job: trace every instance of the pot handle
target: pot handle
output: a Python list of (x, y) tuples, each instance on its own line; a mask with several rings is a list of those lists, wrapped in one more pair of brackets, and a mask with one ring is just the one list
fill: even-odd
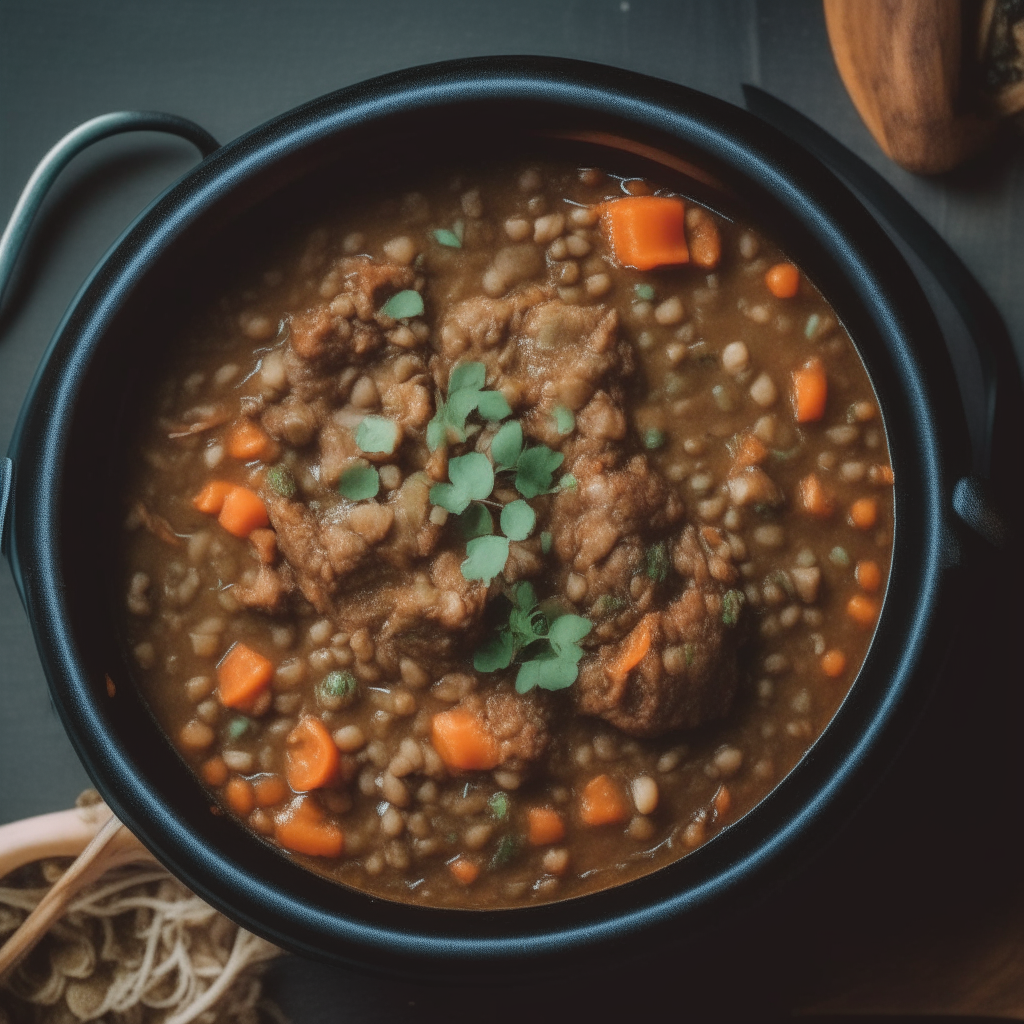
[(79, 125), (56, 143), (37, 165), (21, 193), (0, 240), (0, 305), (11, 278), (18, 255), (26, 239), (32, 223), (47, 193), (64, 167), (78, 154), (96, 142), (114, 135), (132, 131), (152, 131), (173, 134), (192, 142), (205, 157), (220, 147), (218, 141), (200, 126), (186, 119), (168, 113), (144, 111), (118, 111), (96, 117)]
[[(98, 116), (81, 124), (58, 141), (39, 162), (22, 191), (0, 239), (0, 308), (13, 275), (19, 254), (28, 236), (33, 221), (46, 195), (65, 166), (77, 155), (96, 142), (114, 135), (134, 131), (152, 131), (176, 135), (194, 144), (205, 158), (220, 147), (218, 141), (202, 127), (184, 118), (162, 112), (144, 111), (118, 111)], [(4, 526), (11, 493), (14, 469), (11, 458), (0, 459), (0, 550), (7, 551)]]
[(952, 496), (952, 509), (966, 526), (996, 548), (1008, 547), (1013, 538), (1004, 509), (1019, 507), (1020, 494), (1018, 438), (1024, 433), (1024, 409), (1019, 372), (1008, 330), (992, 300), (945, 240), (883, 176), (813, 121), (765, 91), (746, 84), (742, 86), (747, 109), (800, 143), (866, 199), (921, 260), (948, 296), (968, 332), (977, 353), (985, 392), (984, 435), (970, 474), (957, 481)]

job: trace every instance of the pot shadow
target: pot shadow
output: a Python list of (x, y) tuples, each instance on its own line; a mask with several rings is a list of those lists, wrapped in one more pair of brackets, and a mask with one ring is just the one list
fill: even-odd
[(1008, 1010), (1024, 1011), (1024, 979), (1016, 968), (1024, 953), (1024, 888), (1019, 869), (1024, 849), (1019, 814), (1020, 724), (1024, 719), (1024, 691), (1012, 657), (1022, 612), (1019, 557), (1012, 563), (979, 548), (972, 553), (983, 561), (959, 636), (932, 699), (893, 767), (815, 861), (762, 899), (694, 939), (596, 959), (592, 968), (531, 981), (510, 974), (508, 983), (431, 984), (364, 974), (289, 957), (271, 966), (265, 989), (291, 1020), (311, 1022), (347, 1016), (365, 1022), (473, 1019), (484, 1008), (489, 1021), (621, 1018), (668, 1006), (681, 1018), (715, 1021), (781, 1019), (799, 1010), (821, 1012), (1005, 1014)]

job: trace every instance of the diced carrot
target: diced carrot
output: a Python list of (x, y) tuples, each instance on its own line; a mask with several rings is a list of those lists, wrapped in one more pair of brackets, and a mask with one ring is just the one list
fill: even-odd
[(453, 877), (462, 884), (467, 886), (473, 883), (478, 877), (480, 873), (480, 866), (473, 861), (463, 856), (460, 856), (449, 862), (448, 867)]
[(723, 784), (719, 787), (713, 799), (713, 804), (716, 814), (719, 818), (724, 817), (728, 812), (731, 806), (731, 795), (727, 786)]
[(274, 673), (273, 663), (241, 642), (235, 642), (217, 666), (218, 692), (221, 703), (227, 707), (249, 709), (268, 687)]
[(601, 222), (615, 256), (622, 265), (647, 270), (663, 265), (687, 263), (690, 259), (684, 231), (685, 204), (678, 198), (650, 196), (636, 196), (618, 199), (600, 204)]
[(335, 857), (340, 856), (344, 849), (344, 835), (340, 828), (324, 820), (324, 813), (313, 797), (302, 796), (295, 799), (275, 820), (274, 835), (277, 842), (283, 847), (294, 852), (315, 856)]
[(799, 480), (798, 487), (799, 501), (802, 509), (809, 514), (821, 518), (827, 518), (834, 510), (834, 501), (822, 483), (817, 474), (812, 473)]
[(824, 415), (826, 409), (828, 385), (824, 366), (820, 359), (813, 358), (802, 367), (794, 371), (792, 377), (793, 386), (792, 393), (792, 401), (797, 421), (802, 423), (820, 420)]
[(538, 846), (559, 842), (565, 836), (565, 826), (561, 815), (553, 809), (548, 807), (534, 807), (529, 809), (527, 816), (528, 824), (528, 840), (530, 844)]
[(643, 617), (621, 643), (618, 655), (606, 667), (605, 671), (610, 680), (619, 684), (624, 683), (628, 673), (642, 661), (649, 651), (654, 638), (654, 631), (658, 618), (656, 613), (649, 613)]
[(768, 457), (768, 449), (760, 439), (753, 433), (745, 433), (740, 438), (733, 461), (734, 467), (739, 468), (758, 465)]
[(489, 769), (496, 767), (500, 760), (500, 752), (497, 738), (487, 729), (483, 720), (466, 708), (456, 707), (433, 716), (431, 730), (432, 744), (444, 763), (453, 768), (467, 770)]
[(690, 256), (693, 263), (701, 268), (712, 269), (718, 265), (721, 254), (721, 244), (720, 233), (713, 217), (699, 206), (691, 206), (686, 215), (687, 238)]
[(220, 514), (225, 498), (235, 485), (223, 480), (213, 480), (206, 484), (193, 500), (194, 507), (201, 512), (209, 514)]
[(849, 519), (851, 524), (860, 529), (864, 530), (871, 529), (877, 523), (878, 515), (878, 508), (877, 501), (873, 498), (860, 498), (850, 506)]
[(863, 590), (871, 592), (877, 591), (881, 585), (882, 579), (881, 571), (877, 563), (871, 560), (862, 560), (857, 563), (855, 571), (856, 580)]
[(286, 741), (286, 779), (295, 792), (303, 792), (326, 786), (336, 779), (338, 771), (340, 754), (329, 731), (319, 718), (307, 715), (289, 732)]
[(252, 782), (256, 806), (261, 807), (272, 806), (281, 802), (288, 796), (288, 787), (282, 778), (275, 774), (266, 774), (255, 777)]
[(260, 561), (264, 564), (272, 564), (276, 558), (277, 546), (276, 532), (272, 529), (266, 528), (259, 528), (252, 531), (247, 537), (253, 546)]
[(848, 616), (862, 627), (870, 627), (874, 622), (878, 613), (878, 602), (866, 596), (858, 594), (851, 597), (848, 602), (846, 608)]
[(871, 483), (879, 486), (886, 485), (892, 485), (894, 481), (894, 476), (892, 468), (886, 465), (876, 464), (870, 467), (868, 471), (868, 478)]
[(228, 777), (228, 769), (225, 763), (221, 757), (216, 756), (207, 760), (202, 766), (201, 771), (201, 775), (203, 779), (209, 786), (218, 787), (224, 784)]
[(253, 788), (247, 780), (236, 775), (229, 780), (224, 791), (225, 801), (232, 812), (240, 817), (246, 817), (253, 809), (256, 803)]
[(799, 289), (800, 273), (797, 267), (791, 263), (785, 262), (774, 265), (766, 272), (765, 279), (767, 286), (773, 295), (779, 298), (790, 298), (795, 296)]
[(830, 649), (822, 656), (820, 664), (823, 672), (831, 678), (837, 678), (844, 672), (846, 665), (846, 657), (844, 653), (837, 649)]
[(227, 453), (232, 457), (244, 461), (262, 459), (266, 456), (273, 446), (272, 440), (259, 424), (248, 418), (244, 418), (237, 421), (228, 432), (226, 440)]
[(624, 821), (630, 815), (629, 806), (620, 787), (610, 776), (603, 774), (589, 780), (583, 791), (580, 804), (580, 818), (587, 825), (596, 826)]
[(245, 487), (235, 486), (230, 489), (224, 498), (218, 518), (220, 525), (229, 532), (238, 537), (246, 537), (255, 529), (269, 526), (269, 519), (265, 504), (256, 493)]

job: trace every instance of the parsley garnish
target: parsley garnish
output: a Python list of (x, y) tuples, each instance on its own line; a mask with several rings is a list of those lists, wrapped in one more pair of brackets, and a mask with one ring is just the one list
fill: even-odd
[(287, 466), (277, 465), (268, 469), (266, 473), (266, 481), (269, 487), (281, 496), (291, 499), (295, 494), (297, 489), (295, 479)]
[(375, 467), (364, 465), (355, 465), (344, 471), (341, 475), (337, 489), (342, 496), (354, 501), (362, 500), (375, 497), (378, 493), (380, 484), (378, 471)]
[(398, 292), (389, 299), (380, 310), (381, 314), (396, 320), (411, 318), (423, 314), (424, 310), (423, 299), (419, 292), (411, 289)]
[(359, 424), (355, 437), (356, 443), (363, 452), (390, 454), (394, 453), (398, 440), (398, 425), (392, 420), (374, 415), (366, 415)]
[(479, 362), (466, 362), (455, 367), (450, 374), (447, 399), (443, 400), (438, 396), (436, 413), (428, 424), (426, 436), (429, 450), (433, 451), (450, 439), (460, 442), (465, 441), (467, 436), (465, 426), (467, 417), (475, 410), (486, 420), (499, 421), (512, 414), (511, 409), (500, 391), (483, 391), (486, 377), (486, 366)]
[(485, 455), (479, 452), (470, 452), (462, 456), (455, 457), (449, 461), (448, 468), (450, 483), (437, 483), (430, 488), (430, 499), (433, 504), (439, 505), (454, 514), (461, 514), (466, 510), (472, 500), (482, 500), (489, 497), (494, 487), (494, 471), (490, 461)]
[(659, 541), (646, 550), (645, 565), (646, 574), (653, 580), (659, 583), (664, 581), (667, 577), (670, 565), (670, 559), (667, 545), (665, 541)]
[(535, 687), (551, 690), (563, 689), (575, 682), (583, 652), (578, 643), (592, 630), (592, 621), (582, 616), (566, 614), (551, 618), (538, 606), (535, 590), (530, 583), (521, 583), (512, 589), (512, 605), (506, 625), (477, 651), (474, 657), (474, 667), (482, 673), (507, 669), (517, 657), (526, 654), (533, 655), (521, 661), (516, 681), (516, 690), (522, 694)]
[[(723, 594), (723, 603), (722, 622), (727, 626), (733, 627), (738, 623), (741, 610), (745, 601), (745, 594), (741, 591), (732, 589)], [(687, 663), (689, 666), (690, 662), (688, 659)]]
[(451, 230), (441, 228), (436, 229), (432, 232), (433, 236), (438, 243), (444, 246), (452, 248), (462, 248), (462, 243), (459, 236)]
[(509, 538), (490, 535), (477, 537), (467, 542), (467, 557), (461, 565), (462, 574), (468, 580), (480, 580), (488, 586), (492, 579), (502, 571), (507, 560), (509, 551)]

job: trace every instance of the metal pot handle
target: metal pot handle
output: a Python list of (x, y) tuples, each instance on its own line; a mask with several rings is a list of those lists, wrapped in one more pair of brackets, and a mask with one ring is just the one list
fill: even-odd
[[(194, 144), (205, 158), (219, 148), (219, 143), (210, 133), (192, 121), (168, 113), (147, 111), (116, 111), (96, 117), (79, 125), (56, 143), (37, 165), (21, 193), (0, 240), (0, 307), (13, 275), (18, 256), (27, 238), (33, 221), (46, 195), (65, 166), (78, 154), (96, 142), (113, 135), (135, 131), (152, 131), (176, 135)], [(4, 525), (12, 487), (14, 466), (9, 458), (0, 459), (0, 549), (6, 550)]]
[(818, 125), (772, 95), (750, 85), (742, 85), (747, 109), (800, 143), (864, 197), (910, 247), (947, 294), (967, 330), (977, 352), (985, 393), (985, 423), (982, 444), (969, 474), (957, 481), (952, 494), (953, 511), (972, 531), (999, 549), (1014, 540), (1003, 509), (1019, 507), (1019, 438), (1023, 432), (1024, 401), (1020, 394), (1020, 378), (1010, 335), (994, 303), (961, 260), (939, 234), (883, 176)]

